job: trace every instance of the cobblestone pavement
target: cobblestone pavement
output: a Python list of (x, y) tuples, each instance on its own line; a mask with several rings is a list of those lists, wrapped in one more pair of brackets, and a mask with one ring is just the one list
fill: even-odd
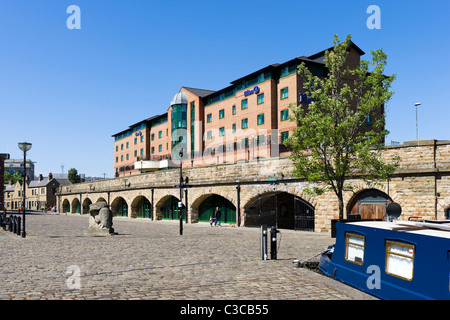
[[(260, 257), (260, 230), (256, 228), (212, 227), (207, 223), (184, 224), (184, 234), (179, 236), (179, 223), (175, 221), (153, 221), (141, 219), (114, 218), (114, 228), (118, 235), (110, 236), (87, 236), (88, 216), (47, 214), (34, 213), (27, 215), (26, 224), (27, 238), (22, 238), (6, 231), (0, 230), (0, 299), (29, 300), (101, 299), (226, 300), (304, 300), (355, 300), (375, 299), (364, 293), (316, 272), (303, 268), (293, 268), (293, 259), (305, 259), (321, 251), (334, 242), (330, 235), (300, 231), (282, 230), (277, 260), (262, 261)], [(79, 278), (74, 277), (74, 270), (79, 270)]]

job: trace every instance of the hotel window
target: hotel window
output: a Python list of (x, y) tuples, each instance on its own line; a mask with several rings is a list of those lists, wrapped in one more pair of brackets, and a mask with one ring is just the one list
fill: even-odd
[(244, 129), (248, 128), (248, 118), (244, 118), (246, 119), (242, 119), (241, 124), (241, 128)]
[(345, 257), (345, 260), (359, 265), (362, 265), (364, 261), (364, 253), (365, 237), (361, 235), (346, 233)]
[(129, 142), (126, 143), (126, 147), (128, 150), (129, 146)]
[(153, 146), (151, 149), (151, 150), (152, 155), (155, 151), (155, 148)]
[(386, 261), (385, 270), (387, 274), (395, 276), (406, 280), (411, 281), (413, 277), (414, 261), (415, 246), (411, 244), (403, 243), (394, 241), (386, 240)]
[(243, 99), (241, 102), (241, 110), (249, 108), (248, 107), (248, 99)]
[(285, 132), (281, 132), (281, 137), (280, 141), (282, 145), (284, 141), (284, 140), (288, 138), (289, 136), (289, 132), (287, 131), (283, 131)]
[(210, 130), (208, 131), (207, 132), (207, 140), (213, 139), (212, 138), (212, 131)]
[(242, 147), (243, 149), (248, 148), (249, 144), (249, 140), (248, 138), (244, 138), (243, 140), (242, 138)]
[(144, 140), (144, 136), (141, 136), (140, 141), (143, 142)]
[[(118, 161), (118, 157), (116, 157), (116, 164)], [(9, 197), (9, 192), (8, 195)]]
[(127, 152), (126, 156), (126, 160), (129, 160), (129, 154)]
[(137, 157), (137, 150), (134, 150), (134, 156)]
[(212, 121), (212, 114), (208, 114), (207, 117), (207, 123), (213, 122)]
[(222, 108), (219, 112), (219, 119), (220, 119), (224, 118), (225, 114), (225, 110), (223, 109)]
[(121, 144), (121, 150), (123, 150), (123, 144)]
[(152, 142), (153, 141), (155, 137), (154, 133), (152, 133), (151, 138)]
[(158, 138), (162, 138), (162, 131), (159, 131), (158, 136)]
[(281, 100), (288, 98), (289, 94), (288, 89), (288, 87), (284, 88), (283, 87), (280, 91), (280, 96)]
[(161, 143), (158, 147), (158, 151), (161, 152), (162, 152), (162, 145)]
[(260, 146), (265, 144), (266, 139), (265, 135), (258, 135), (257, 138), (257, 145)]
[(236, 113), (236, 105), (233, 105), (232, 108), (232, 114), (235, 115)]
[(226, 128), (222, 127), (220, 128), (219, 129), (219, 136), (224, 136), (225, 134), (225, 129)]
[(281, 111), (280, 114), (281, 121), (283, 121), (288, 120), (289, 114), (289, 109), (285, 109)]
[(118, 152), (118, 146), (116, 146), (116, 152)]
[(142, 147), (140, 150), (140, 155), (143, 155), (144, 154), (144, 150)]
[(262, 94), (257, 95), (257, 103), (258, 105), (264, 103), (264, 93), (260, 93)]
[(236, 131), (236, 123), (232, 124), (232, 133), (235, 133)]
[(264, 124), (264, 114), (259, 114), (257, 117), (257, 125), (261, 125)]
[(121, 155), (121, 161), (123, 161), (123, 155)]
[(134, 138), (134, 143), (136, 146), (137, 142), (137, 138)]

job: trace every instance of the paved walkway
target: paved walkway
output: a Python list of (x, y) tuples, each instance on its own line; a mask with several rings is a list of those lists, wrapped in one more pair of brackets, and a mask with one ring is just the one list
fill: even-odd
[(252, 300), (319, 300), (330, 299), (334, 300), (375, 299), (370, 296), (337, 281), (307, 269), (293, 267), (293, 260), (307, 258), (321, 251), (334, 242), (330, 235), (300, 231), (282, 230), (277, 260), (261, 261), (260, 256), (260, 230), (255, 228), (210, 227), (208, 223), (184, 224), (184, 235), (179, 236), (179, 223), (175, 221), (153, 221), (141, 219), (114, 218), (114, 227), (118, 235), (110, 236), (87, 236), (88, 216), (45, 214), (36, 213), (27, 215), (26, 224), (27, 238), (21, 238), (6, 231), (0, 230), (0, 299), (49, 299), (53, 300), (72, 299), (92, 299), (233, 300), (247, 299)]

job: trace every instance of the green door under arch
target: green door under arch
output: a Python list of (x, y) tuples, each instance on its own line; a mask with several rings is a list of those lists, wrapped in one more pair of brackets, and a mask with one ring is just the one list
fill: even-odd
[(141, 197), (137, 205), (136, 216), (139, 218), (151, 218), (151, 205), (148, 199), (144, 197)]
[(171, 195), (164, 203), (164, 204), (161, 209), (162, 209), (163, 217), (164, 220), (175, 220), (179, 219), (179, 213), (178, 204), (179, 200), (175, 197)]
[(128, 215), (128, 206), (126, 202), (123, 198), (120, 198), (117, 207), (117, 216), (127, 217)]
[(236, 223), (236, 208), (230, 201), (223, 197), (218, 195), (212, 195), (206, 199), (200, 204), (199, 209), (199, 221), (209, 221), (211, 216), (215, 217), (214, 216), (215, 210), (217, 206), (221, 212), (221, 222), (226, 223), (232, 223), (232, 224)]

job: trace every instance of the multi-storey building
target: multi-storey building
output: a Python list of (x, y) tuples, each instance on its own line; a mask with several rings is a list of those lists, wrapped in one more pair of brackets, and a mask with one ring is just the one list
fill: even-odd
[[(126, 130), (113, 135), (115, 139), (115, 176), (128, 175), (153, 170), (168, 168), (175, 165), (172, 161), (179, 159), (180, 150), (183, 149), (183, 163), (193, 166), (199, 166), (207, 164), (231, 163), (258, 158), (264, 158), (282, 155), (287, 152), (282, 141), (292, 134), (295, 123), (289, 120), (291, 113), (290, 104), (308, 104), (308, 98), (304, 94), (302, 76), (297, 73), (297, 66), (303, 62), (315, 76), (327, 76), (324, 62), (325, 50), (310, 56), (301, 56), (282, 63), (272, 64), (231, 82), (229, 86), (216, 91), (182, 87), (170, 103), (167, 113), (149, 118), (131, 126)], [(348, 50), (347, 64), (351, 66), (358, 65), (363, 51), (352, 43)]]

